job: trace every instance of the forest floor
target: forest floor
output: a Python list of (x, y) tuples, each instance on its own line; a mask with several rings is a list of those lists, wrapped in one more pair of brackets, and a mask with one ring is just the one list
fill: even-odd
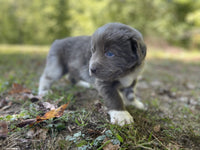
[[(6, 150), (11, 149), (19, 150), (24, 149), (29, 149), (58, 150), (62, 149), (67, 150), (86, 150), (90, 149), (94, 150), (101, 149), (105, 150), (160, 149), (199, 149), (200, 145), (200, 52), (183, 50), (178, 48), (170, 47), (156, 48), (158, 47), (148, 47), (146, 66), (144, 71), (138, 82), (137, 89), (137, 96), (144, 102), (148, 109), (144, 111), (138, 110), (133, 107), (127, 108), (134, 118), (134, 123), (130, 125), (121, 126), (109, 124), (109, 117), (105, 111), (103, 105), (104, 102), (94, 89), (86, 89), (72, 85), (64, 78), (55, 83), (52, 88), (52, 93), (43, 98), (36, 98), (39, 78), (43, 70), (47, 53), (49, 47), (29, 46), (15, 46), (1, 45), (0, 48), (0, 149)], [(51, 109), (57, 108), (69, 101), (69, 105), (65, 110), (63, 115), (30, 125), (28, 122), (34, 120), (38, 116), (42, 116)]]

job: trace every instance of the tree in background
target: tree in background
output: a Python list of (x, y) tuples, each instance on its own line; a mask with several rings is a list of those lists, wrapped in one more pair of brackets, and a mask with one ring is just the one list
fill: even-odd
[(68, 2), (65, 0), (50, 0), (46, 1), (36, 0), (26, 1), (28, 0), (1, 0), (0, 3), (0, 43), (19, 44), (48, 44), (52, 42), (56, 38), (62, 38), (70, 35), (70, 31), (68, 25), (69, 18), (68, 11)]
[(50, 36), (53, 36), (57, 38), (63, 38), (67, 36), (70, 36), (70, 25), (69, 27), (70, 21), (69, 22), (70, 18), (68, 11), (69, 9), (69, 5), (67, 0), (56, 0), (55, 5), (54, 3), (53, 11), (51, 15), (51, 19), (54, 21), (54, 25), (49, 28), (49, 32), (51, 33)]
[(144, 0), (140, 1), (136, 0), (65, 0), (50, 0), (46, 1), (36, 0), (0, 0), (0, 43), (21, 44), (51, 44), (55, 39), (62, 38), (69, 36), (90, 35), (100, 26), (109, 22), (121, 22), (129, 25), (139, 30), (147, 37), (158, 37), (171, 43), (186, 46), (193, 46), (200, 47), (200, 10), (200, 0), (169, 0), (165, 1), (161, 0)]

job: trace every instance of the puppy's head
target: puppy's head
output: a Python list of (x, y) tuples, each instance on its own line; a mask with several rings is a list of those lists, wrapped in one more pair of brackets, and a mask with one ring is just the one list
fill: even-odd
[(92, 36), (91, 45), (91, 49), (92, 55), (89, 64), (89, 69), (90, 75), (94, 76), (97, 78), (107, 81), (111, 81), (123, 76), (124, 75), (128, 72), (140, 66), (143, 62), (146, 55), (146, 47), (143, 41), (143, 38), (140, 32), (135, 29), (123, 24), (119, 23), (109, 23), (97, 29), (93, 35)]

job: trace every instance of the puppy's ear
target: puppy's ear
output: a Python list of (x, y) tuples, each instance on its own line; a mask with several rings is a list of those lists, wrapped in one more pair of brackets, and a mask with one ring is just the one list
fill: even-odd
[(146, 47), (145, 43), (141, 40), (136, 39), (134, 38), (129, 39), (131, 40), (131, 48), (134, 55), (136, 56), (137, 60), (139, 60), (139, 63), (142, 62), (143, 58), (144, 59), (146, 55)]

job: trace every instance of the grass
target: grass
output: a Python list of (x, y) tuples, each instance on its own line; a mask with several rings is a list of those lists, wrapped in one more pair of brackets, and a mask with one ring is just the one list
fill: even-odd
[[(150, 47), (148, 52), (147, 63), (143, 76), (138, 83), (137, 91), (137, 95), (149, 108), (145, 111), (141, 111), (131, 107), (127, 108), (134, 118), (134, 124), (121, 126), (109, 124), (109, 118), (103, 107), (103, 101), (94, 89), (85, 89), (71, 85), (63, 78), (52, 87), (53, 93), (48, 95), (41, 100), (35, 102), (21, 94), (8, 94), (12, 87), (13, 83), (18, 83), (31, 90), (33, 95), (37, 95), (38, 81), (45, 64), (45, 60), (48, 50), (47, 46), (42, 47), (38, 46), (20, 46), (0, 45), (0, 101), (6, 100), (11, 103), (9, 107), (0, 111), (0, 120), (7, 121), (9, 128), (9, 133), (6, 139), (0, 139), (0, 149), (12, 148), (27, 149), (71, 149), (76, 148), (81, 150), (114, 148), (122, 150), (137, 149), (198, 149), (200, 146), (200, 95), (199, 75), (200, 73), (200, 52), (194, 51), (189, 51), (171, 48), (166, 50), (162, 50), (155, 47)], [(57, 106), (67, 103), (70, 100), (70, 104), (62, 117), (44, 121), (31, 127), (27, 126), (23, 127), (16, 126), (23, 120), (36, 118), (37, 115), (43, 115), (46, 111), (40, 107), (42, 102), (48, 102)]]

